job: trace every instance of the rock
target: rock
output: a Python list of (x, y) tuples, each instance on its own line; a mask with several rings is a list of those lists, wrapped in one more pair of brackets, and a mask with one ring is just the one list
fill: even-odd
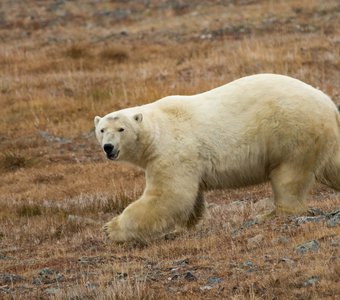
[(340, 236), (338, 236), (334, 237), (331, 241), (331, 246), (336, 247), (340, 246)]
[(309, 208), (307, 212), (309, 216), (316, 216), (325, 215), (323, 211), (321, 209), (317, 208)]
[(250, 219), (245, 221), (244, 221), (241, 227), (242, 229), (249, 228), (256, 224), (257, 224), (257, 223), (256, 219)]
[(309, 251), (316, 252), (319, 250), (320, 246), (319, 242), (316, 240), (312, 240), (303, 244), (298, 245), (296, 248), (297, 253), (301, 254), (305, 254), (307, 252), (311, 252)]
[(315, 283), (319, 281), (319, 277), (317, 276), (313, 276), (309, 278), (303, 283), (303, 285), (304, 287), (311, 286), (315, 284)]
[(7, 258), (5, 254), (1, 253), (0, 254), (0, 260), (6, 259)]
[(261, 234), (259, 234), (255, 236), (254, 237), (247, 240), (247, 247), (252, 249), (257, 247), (263, 242), (264, 238), (265, 237)]
[(190, 272), (188, 272), (185, 274), (184, 279), (185, 279), (189, 281), (194, 281), (198, 279), (189, 271)]
[(322, 221), (326, 219), (326, 216), (322, 215), (320, 216), (311, 216), (313, 217), (306, 216), (296, 217), (292, 219), (295, 224), (298, 225), (299, 225), (310, 222), (318, 222)]
[(213, 288), (213, 287), (209, 285), (204, 285), (206, 286), (201, 286), (200, 289), (201, 291), (210, 290)]
[(177, 274), (173, 274), (170, 278), (169, 276), (168, 279), (169, 281), (176, 280), (179, 278), (179, 274), (175, 273)]
[(254, 264), (250, 261), (245, 261), (244, 263), (240, 264), (240, 267), (245, 270), (249, 273), (254, 272), (256, 268), (256, 265)]
[(288, 237), (284, 236), (280, 235), (282, 236), (279, 236), (276, 238), (272, 240), (272, 244), (276, 245), (277, 244), (287, 244), (291, 241), (290, 240)]
[(76, 223), (93, 224), (98, 224), (98, 222), (92, 219), (88, 218), (86, 218), (74, 215), (68, 215), (67, 221), (72, 223)]
[(254, 267), (254, 264), (250, 261), (246, 261), (240, 265), (242, 266), (240, 267)]
[(0, 274), (0, 284), (3, 285), (10, 284), (22, 281), (26, 280), (24, 278), (18, 275), (14, 274)]
[(127, 279), (128, 275), (127, 273), (123, 272), (117, 272), (115, 276), (115, 278), (120, 279)]
[(218, 277), (209, 277), (207, 282), (210, 284), (215, 284), (219, 283), (223, 281), (223, 279)]
[(44, 139), (48, 142), (53, 142), (57, 143), (61, 145), (69, 144), (73, 142), (72, 141), (64, 138), (62, 137), (57, 137), (49, 134), (48, 132), (44, 131), (38, 131), (38, 134)]
[(55, 295), (61, 292), (62, 291), (58, 288), (48, 288), (44, 291), (49, 295)]
[(96, 289), (96, 285), (90, 282), (86, 282), (85, 287), (89, 290), (95, 290)]
[(176, 261), (173, 262), (173, 266), (174, 265), (183, 266), (181, 267), (188, 265), (189, 263), (189, 259), (187, 258), (184, 259)]
[(280, 261), (286, 263), (288, 266), (293, 267), (295, 264), (296, 263), (292, 260), (288, 258), (281, 258)]
[(64, 280), (64, 276), (57, 271), (49, 268), (44, 268), (40, 270), (38, 274), (39, 276), (35, 278), (33, 278), (33, 284), (37, 285), (44, 284), (48, 284), (58, 282), (60, 282)]
[(327, 227), (335, 227), (340, 224), (340, 211), (335, 211), (337, 212), (334, 212), (328, 215), (332, 216), (331, 217), (327, 222), (327, 224), (326, 222)]
[(275, 208), (274, 204), (273, 199), (269, 198), (264, 198), (258, 201), (253, 204), (254, 209), (257, 213), (265, 211), (271, 211), (275, 209)]

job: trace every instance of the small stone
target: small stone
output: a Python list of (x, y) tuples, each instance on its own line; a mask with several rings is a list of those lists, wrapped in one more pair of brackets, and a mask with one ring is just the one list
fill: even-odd
[(314, 222), (319, 222), (325, 220), (326, 216), (322, 215), (320, 216), (313, 216), (311, 217), (307, 216), (297, 217), (293, 218), (293, 222), (297, 225), (300, 225), (305, 223)]
[(184, 279), (185, 279), (189, 281), (194, 281), (198, 279), (189, 271), (190, 272), (188, 272), (185, 274)]
[(80, 224), (78, 223), (90, 224), (88, 225), (92, 224), (96, 224), (98, 223), (94, 220), (89, 218), (85, 218), (80, 216), (72, 215), (68, 215), (67, 221), (71, 223), (76, 223)]
[(262, 199), (253, 204), (254, 209), (257, 213), (265, 211), (271, 211), (275, 208), (273, 199), (269, 198), (264, 198)]
[(124, 272), (117, 272), (115, 277), (118, 279), (126, 279), (128, 276), (128, 274)]
[(210, 284), (215, 284), (219, 283), (223, 281), (223, 279), (218, 277), (209, 277), (207, 282)]
[(249, 273), (257, 271), (256, 270), (256, 265), (254, 264), (250, 261), (245, 261), (244, 263), (240, 264), (240, 267), (245, 270), (245, 271)]
[(316, 240), (312, 240), (310, 241), (305, 243), (297, 246), (296, 249), (297, 253), (301, 254), (305, 254), (307, 252), (313, 251), (311, 252), (317, 252), (319, 250), (320, 246), (319, 242)]
[(250, 261), (246, 261), (240, 265), (242, 266), (240, 267), (254, 267), (254, 264)]
[(256, 219), (250, 219), (245, 221), (244, 221), (241, 227), (241, 228), (245, 229), (243, 228), (249, 228), (256, 224), (257, 224), (257, 223)]
[(202, 291), (209, 290), (213, 289), (213, 287), (209, 285), (204, 285), (206, 286), (201, 286), (200, 289)]
[(40, 270), (38, 274), (39, 276), (38, 278), (34, 278), (33, 280), (33, 284), (37, 285), (44, 284), (48, 284), (56, 282), (59, 282), (64, 280), (64, 276), (62, 274), (55, 270), (48, 268), (44, 268)]
[(331, 241), (331, 246), (336, 247), (340, 246), (340, 236), (338, 236), (334, 237)]
[(180, 274), (175, 274), (170, 277), (168, 277), (168, 279), (169, 281), (176, 280), (178, 279), (179, 275)]
[(60, 289), (56, 288), (48, 288), (44, 291), (48, 294), (51, 295), (55, 295), (59, 293), (60, 293)]
[(184, 259), (176, 261), (173, 262), (173, 265), (185, 266), (189, 264), (189, 259), (187, 258)]
[(279, 260), (287, 264), (288, 266), (293, 267), (295, 264), (296, 263), (292, 260), (288, 258), (283, 258)]
[(285, 236), (282, 236), (282, 235), (272, 240), (272, 244), (288, 244), (290, 241), (290, 239)]
[(324, 213), (321, 209), (317, 208), (309, 208), (307, 212), (309, 216), (317, 216), (324, 215)]
[(22, 281), (24, 281), (24, 278), (18, 275), (14, 274), (0, 274), (0, 284), (7, 285), (5, 284), (10, 284)]
[(319, 277), (317, 276), (313, 276), (309, 278), (303, 283), (303, 287), (304, 285), (305, 287), (314, 285), (315, 283), (319, 281)]
[(0, 254), (0, 260), (6, 259), (7, 258), (5, 254), (1, 253)]
[(255, 236), (254, 237), (247, 240), (247, 244), (248, 248), (255, 248), (259, 246), (263, 241), (264, 240), (264, 236), (261, 234), (259, 234)]
[(335, 227), (340, 224), (340, 212), (338, 212), (334, 214), (330, 214), (333, 216), (327, 221), (327, 224), (326, 222), (327, 227)]
[(90, 282), (86, 282), (85, 287), (89, 290), (95, 290), (96, 289), (96, 285)]

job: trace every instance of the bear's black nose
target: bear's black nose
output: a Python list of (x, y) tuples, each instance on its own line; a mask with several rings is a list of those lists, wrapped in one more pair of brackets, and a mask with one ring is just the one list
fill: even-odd
[(104, 144), (104, 148), (103, 146), (105, 152), (108, 154), (109, 154), (113, 151), (114, 147), (112, 144)]

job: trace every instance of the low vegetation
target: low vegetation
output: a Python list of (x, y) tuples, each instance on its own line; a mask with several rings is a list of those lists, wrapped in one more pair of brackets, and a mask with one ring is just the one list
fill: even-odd
[(142, 193), (144, 185), (144, 172), (131, 166), (105, 161), (93, 134), (93, 117), (118, 109), (150, 102), (170, 94), (196, 94), (249, 74), (268, 72), (286, 74), (300, 79), (326, 92), (336, 103), (340, 104), (339, 83), (340, 57), (339, 27), (340, 7), (336, 0), (188, 1), (161, 0), (137, 1), (35, 1), (25, 2), (14, 0), (0, 4), (0, 254), (0, 298), (10, 299), (177, 299), (337, 299), (340, 295), (340, 228), (338, 224), (339, 197), (337, 193), (316, 185), (309, 199), (315, 216), (288, 219), (280, 218), (257, 225), (252, 220), (258, 212), (268, 207), (271, 190), (268, 184), (241, 189), (209, 192), (205, 195), (209, 205), (207, 216), (196, 229), (177, 235), (169, 235), (148, 245), (132, 243), (116, 245), (105, 239), (101, 226)]

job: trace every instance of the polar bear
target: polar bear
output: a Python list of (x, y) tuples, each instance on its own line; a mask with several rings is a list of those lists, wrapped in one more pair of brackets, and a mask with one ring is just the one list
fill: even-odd
[(319, 90), (296, 79), (281, 75), (267, 74), (260, 74), (242, 78), (204, 93), (190, 96), (170, 96), (149, 104), (113, 112), (103, 117), (96, 116), (94, 120), (96, 136), (108, 159), (115, 161), (126, 161), (144, 169), (146, 176), (146, 186), (141, 198), (127, 206), (121, 215), (114, 218), (103, 227), (111, 240), (119, 242), (133, 240), (146, 241), (160, 236), (178, 227), (182, 228), (194, 226), (203, 216), (205, 206), (203, 191), (214, 189), (234, 188), (257, 184), (270, 180), (273, 190), (275, 209), (270, 215), (291, 215), (304, 213), (307, 209), (306, 197), (315, 179), (335, 189), (340, 191), (340, 134), (338, 109), (329, 97)]

